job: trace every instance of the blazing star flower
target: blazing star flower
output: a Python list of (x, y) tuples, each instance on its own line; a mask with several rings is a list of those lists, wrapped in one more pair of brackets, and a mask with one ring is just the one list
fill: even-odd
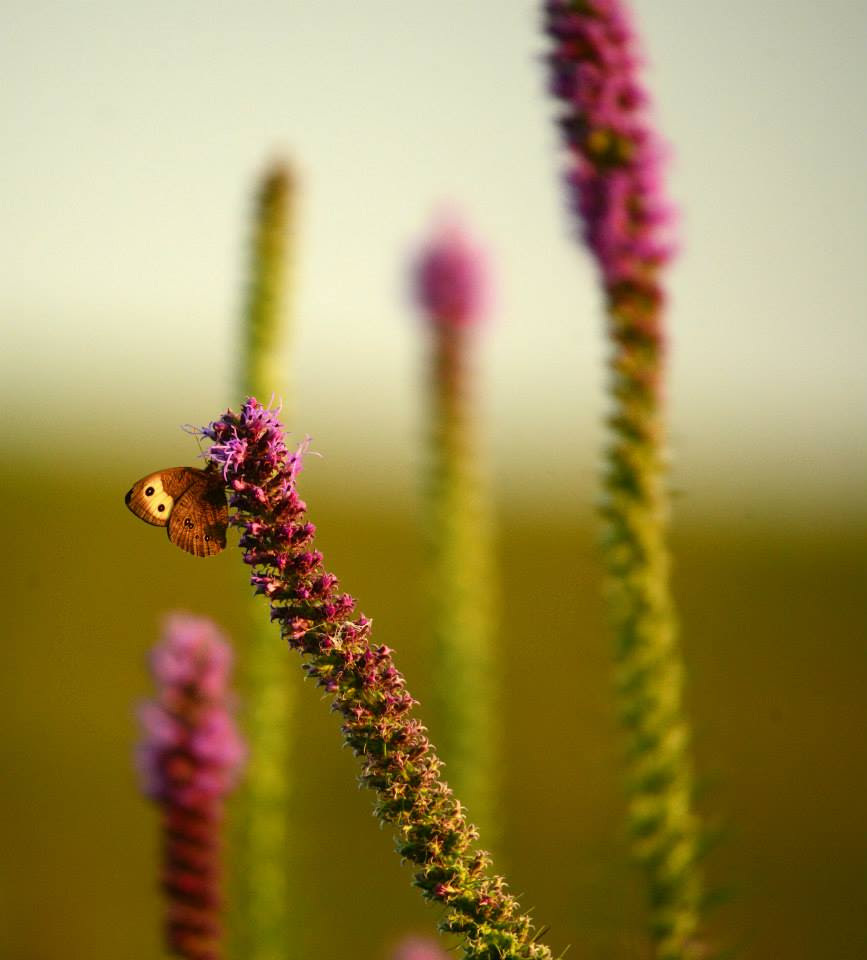
[(607, 526), (604, 540), (609, 608), (615, 631), (619, 706), (628, 735), (630, 824), (634, 855), (644, 868), (649, 892), (651, 933), (656, 960), (695, 960), (705, 948), (699, 937), (702, 880), (698, 867), (700, 824), (692, 806), (693, 778), (682, 689), (684, 667), (676, 639), (676, 619), (669, 581), (670, 560), (666, 536), (668, 507), (665, 475), (663, 397), (665, 346), (661, 268), (672, 258), (672, 212), (662, 193), (660, 166), (662, 149), (648, 117), (648, 97), (637, 76), (641, 63), (635, 31), (624, 0), (545, 0), (546, 30), (555, 43), (549, 58), (552, 92), (567, 105), (561, 123), (570, 157), (566, 183), (586, 243), (598, 263), (607, 296), (608, 332), (612, 342), (610, 390), (613, 400), (602, 509)]
[(419, 256), (414, 275), (416, 297), (421, 307), (435, 326), (458, 329), (473, 326), (480, 320), (484, 311), (486, 295), (486, 264), (482, 251), (473, 244), (461, 223), (455, 217), (442, 222), (433, 236)]
[(584, 240), (598, 261), (607, 288), (624, 282), (646, 280), (653, 270), (670, 259), (674, 250), (671, 239), (672, 209), (663, 196), (659, 169), (663, 148), (646, 116), (650, 99), (637, 78), (641, 61), (629, 12), (622, 0), (546, 0), (546, 31), (556, 44), (548, 59), (551, 70), (551, 91), (568, 106), (560, 124), (572, 159), (565, 179), (582, 226)]
[(163, 818), (164, 850), (163, 886), (167, 896), (166, 936), (169, 949), (188, 960), (218, 960), (221, 954), (220, 837), (224, 798), (234, 784), (245, 752), (230, 709), (228, 682), (231, 665), (231, 649), (215, 626), (207, 619), (177, 614), (167, 619), (162, 643), (155, 648), (150, 662), (157, 687), (157, 698), (143, 705), (140, 714), (144, 734), (137, 756), (144, 792), (160, 806)]
[(333, 709), (341, 716), (343, 737), (362, 763), (361, 780), (376, 793), (375, 814), (395, 827), (398, 853), (416, 866), (415, 883), (426, 897), (446, 907), (441, 929), (465, 936), (465, 956), (477, 960), (551, 960), (550, 949), (534, 940), (529, 918), (521, 913), (502, 878), (490, 875), (487, 853), (472, 847), (478, 835), (449, 788), (439, 777), (441, 765), (420, 721), (411, 715), (414, 702), (388, 648), (371, 642), (371, 621), (354, 613), (355, 599), (340, 590), (337, 578), (325, 570), (322, 556), (312, 543), (315, 529), (305, 518), (306, 506), (296, 491), (296, 479), (302, 465), (304, 448), (289, 454), (277, 415), (250, 397), (239, 413), (229, 411), (201, 431), (213, 443), (206, 456), (224, 469), (233, 514), (230, 522), (240, 529), (245, 561), (254, 568), (251, 580), (256, 592), (266, 597), (285, 641), (303, 656), (305, 672), (332, 697)]

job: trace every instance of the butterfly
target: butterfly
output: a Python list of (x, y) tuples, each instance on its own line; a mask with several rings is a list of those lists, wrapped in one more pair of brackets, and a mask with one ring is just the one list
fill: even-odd
[(225, 549), (228, 520), (228, 510), (224, 483), (219, 474), (211, 470), (188, 467), (178, 467), (155, 472), (136, 482), (125, 496), (125, 503), (135, 515), (149, 524), (166, 527), (170, 541), (185, 551), (200, 557), (212, 556)]

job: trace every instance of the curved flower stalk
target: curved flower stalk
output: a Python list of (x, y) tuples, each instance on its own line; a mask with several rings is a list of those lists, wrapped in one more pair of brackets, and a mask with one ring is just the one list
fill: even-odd
[(177, 614), (167, 618), (162, 641), (152, 652), (151, 665), (157, 688), (157, 698), (144, 704), (141, 710), (143, 737), (137, 753), (144, 792), (158, 804), (162, 813), (164, 870), (162, 884), (168, 899), (165, 925), (167, 947), (185, 960), (217, 960), (222, 956), (220, 831), (225, 797), (234, 783), (243, 758), (243, 746), (235, 728), (229, 686), (231, 650), (215, 625), (207, 619)]
[(428, 377), (429, 457), (425, 509), (425, 530), (428, 560), (429, 619), (433, 641), (434, 707), (441, 721), (439, 745), (446, 762), (449, 783), (464, 803), (489, 843), (494, 834), (493, 798), (496, 791), (493, 643), (493, 565), (489, 518), (480, 483), (474, 417), (472, 358), (486, 299), (486, 270), (483, 258), (456, 219), (442, 223), (419, 257), (414, 276), (417, 301), (428, 321), (430, 340), (430, 369)]
[(371, 643), (371, 623), (365, 616), (353, 616), (355, 600), (339, 590), (337, 578), (326, 570), (313, 542), (314, 526), (305, 520), (306, 505), (298, 496), (295, 483), (305, 448), (289, 453), (277, 416), (250, 398), (239, 413), (229, 411), (201, 432), (213, 442), (205, 456), (222, 471), (231, 495), (232, 524), (240, 528), (245, 561), (253, 567), (252, 584), (266, 599), (285, 639), (304, 659), (304, 670), (331, 696), (333, 709), (341, 715), (343, 737), (361, 763), (361, 781), (376, 793), (375, 812), (382, 821), (394, 825), (398, 853), (416, 866), (415, 882), (425, 897), (445, 907), (442, 930), (463, 935), (465, 957), (488, 960), (527, 958), (551, 960), (549, 948), (534, 941), (531, 923), (500, 877), (490, 875), (486, 852), (473, 848), (478, 835), (447, 785), (440, 778), (440, 762), (420, 721), (411, 714), (414, 701), (394, 663), (391, 649)]
[(664, 291), (659, 274), (672, 255), (670, 209), (662, 194), (659, 168), (662, 149), (647, 118), (648, 97), (638, 80), (639, 55), (632, 23), (623, 0), (549, 0), (545, 4), (547, 34), (555, 41), (550, 62), (552, 92), (567, 105), (561, 123), (570, 156), (566, 185), (586, 243), (597, 262), (607, 298), (608, 332), (612, 345), (610, 388), (613, 400), (602, 512), (607, 523), (604, 547), (608, 570), (607, 593), (616, 636), (617, 683), (620, 711), (628, 733), (628, 784), (633, 852), (645, 870), (649, 888), (652, 930), (657, 960), (680, 960), (701, 955), (699, 932), (702, 881), (697, 867), (699, 824), (693, 808), (693, 777), (689, 752), (689, 730), (683, 707), (683, 667), (669, 582), (663, 388), (665, 370)]
[[(283, 960), (289, 953), (289, 945), (297, 942), (297, 925), (292, 924), (289, 813), (293, 702), (288, 664), (275, 647), (273, 630), (251, 605), (248, 630), (239, 646), (240, 685), (243, 696), (243, 726), (250, 755), (238, 802), (233, 808), (230, 930), (234, 954), (250, 960)], [(291, 268), (291, 245), (295, 184), (289, 167), (279, 162), (266, 171), (258, 191), (253, 218), (247, 295), (243, 319), (244, 347), (241, 374), (242, 393), (268, 395), (285, 392), (286, 377), (280, 348), (285, 335), (287, 275)]]

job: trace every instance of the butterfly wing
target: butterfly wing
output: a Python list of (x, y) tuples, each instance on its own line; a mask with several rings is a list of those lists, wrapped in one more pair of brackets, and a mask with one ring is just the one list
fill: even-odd
[(219, 476), (202, 471), (195, 471), (198, 475), (193, 482), (175, 501), (169, 516), (167, 533), (171, 542), (189, 553), (202, 557), (215, 555), (225, 548), (228, 522), (228, 509), (223, 482)]
[(126, 506), (139, 518), (152, 525), (163, 526), (167, 525), (176, 500), (197, 481), (196, 475), (205, 473), (194, 468), (178, 467), (152, 473), (137, 482), (128, 492), (125, 497)]

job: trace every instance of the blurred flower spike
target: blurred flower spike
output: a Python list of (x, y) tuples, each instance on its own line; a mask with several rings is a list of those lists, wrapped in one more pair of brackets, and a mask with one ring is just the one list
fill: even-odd
[(391, 960), (449, 960), (450, 955), (443, 950), (435, 940), (425, 937), (410, 936), (401, 941), (394, 950)]
[(415, 267), (415, 293), (421, 308), (435, 326), (454, 329), (470, 327), (476, 324), (483, 318), (487, 304), (487, 261), (482, 251), (473, 241), (458, 217), (450, 215), (441, 219), (427, 244), (423, 247)]
[(144, 792), (160, 806), (163, 816), (163, 888), (168, 898), (166, 934), (169, 950), (189, 960), (217, 960), (221, 955), (221, 894), (220, 835), (224, 798), (235, 783), (244, 757), (244, 747), (235, 726), (229, 684), (232, 657), (229, 645), (211, 620), (177, 613), (166, 619), (162, 642), (152, 651), (151, 666), (157, 689), (157, 698), (144, 704), (140, 714), (143, 733), (137, 756)]
[(641, 60), (629, 11), (622, 0), (547, 0), (545, 27), (555, 46), (549, 57), (551, 92), (568, 105), (560, 123), (573, 160), (566, 176), (574, 210), (583, 225), (583, 237), (599, 263), (607, 287), (644, 278), (648, 271), (668, 261), (674, 252), (671, 236), (673, 209), (663, 196), (659, 169), (665, 150), (646, 117), (649, 97), (637, 78)]

